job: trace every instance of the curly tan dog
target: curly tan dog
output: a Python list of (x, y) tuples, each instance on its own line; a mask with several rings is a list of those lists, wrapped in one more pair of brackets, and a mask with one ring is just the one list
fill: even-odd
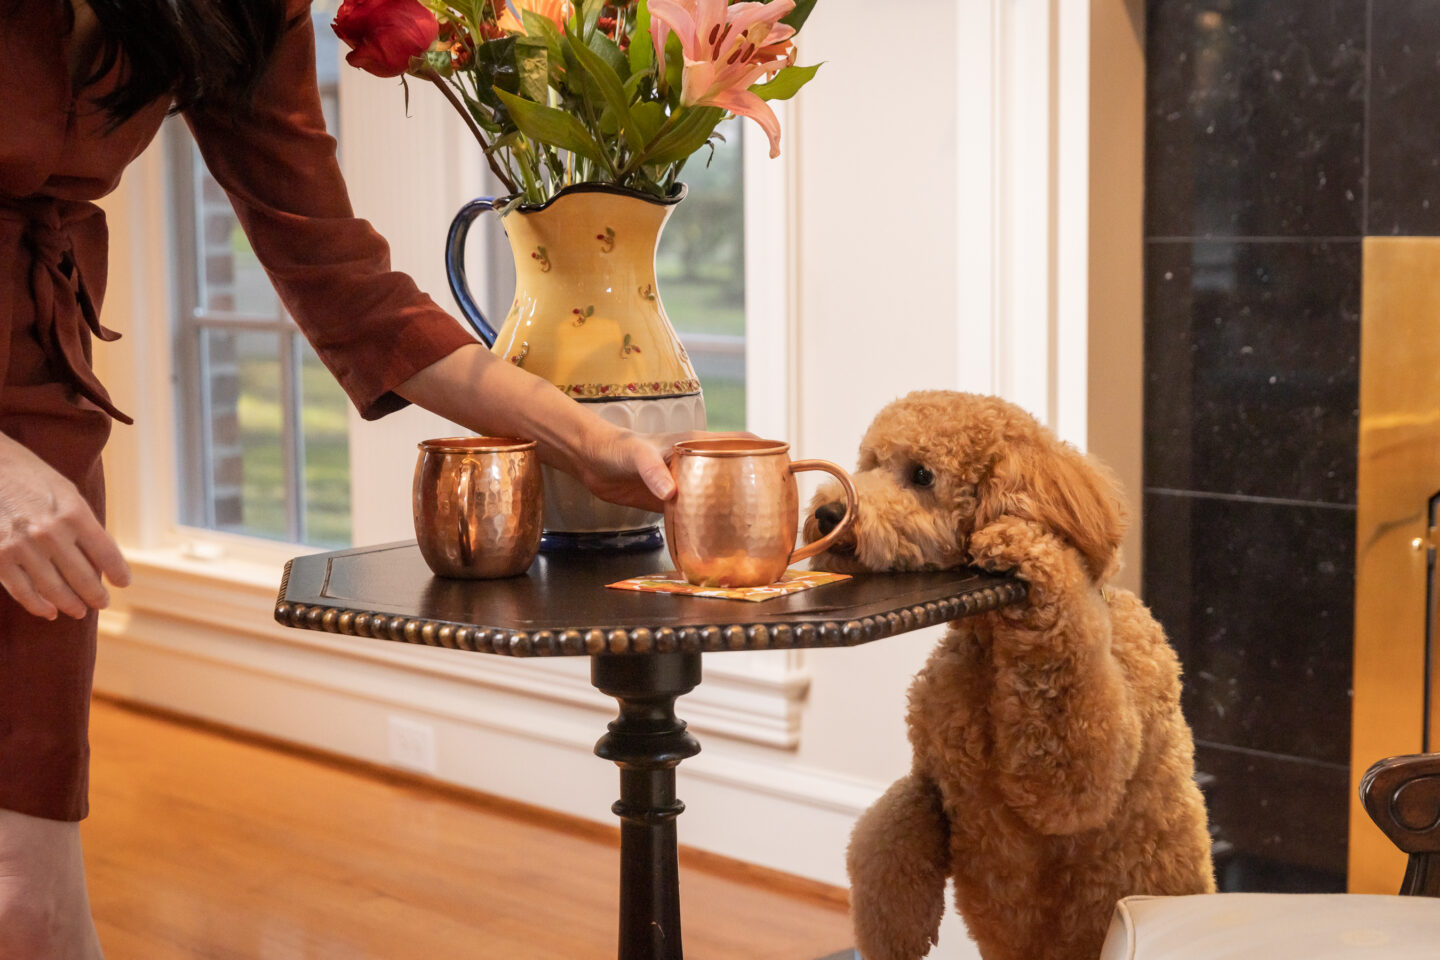
[[(955, 621), (910, 689), (908, 723), (914, 766), (863, 815), (852, 836), (848, 857), (856, 940), (865, 960), (913, 960), (925, 955), (938, 934), (947, 876), (953, 878), (957, 905), (985, 960), (1095, 960), (1116, 901), (1131, 894), (1189, 894), (1214, 890), (1206, 813), (1193, 777), (1193, 740), (1180, 712), (1179, 664), (1160, 627), (1133, 593), (1103, 586), (1116, 571), (1125, 513), (1114, 483), (1103, 470), (1018, 408), (997, 398), (941, 391), (914, 393), (882, 409), (862, 441), (858, 472), (859, 512), (847, 542), (816, 558), (815, 566), (840, 572), (939, 569), (968, 564), (1015, 573), (1031, 585), (1022, 607)], [(843, 517), (837, 487), (817, 493), (805, 530), (811, 541)]]

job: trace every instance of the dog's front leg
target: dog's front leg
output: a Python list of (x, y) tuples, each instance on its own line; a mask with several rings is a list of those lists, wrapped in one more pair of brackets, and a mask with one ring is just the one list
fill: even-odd
[(854, 829), (847, 853), (847, 869), (851, 884), (851, 911), (857, 944), (866, 960), (922, 960), (938, 940), (938, 932), (944, 910), (948, 865), (948, 825), (937, 786), (918, 772), (899, 779), (862, 816)]
[(1113, 813), (1138, 762), (1141, 730), (1126, 678), (1112, 652), (1108, 606), (1077, 551), (1034, 522), (1006, 517), (975, 532), (969, 542), (975, 564), (990, 569), (1010, 569), (1030, 584), (1030, 595), (1020, 607), (987, 615), (995, 673), (990, 709), (994, 730), (998, 785), (1009, 807), (1036, 830), (1048, 834), (1066, 834), (1091, 829), (1105, 823)]

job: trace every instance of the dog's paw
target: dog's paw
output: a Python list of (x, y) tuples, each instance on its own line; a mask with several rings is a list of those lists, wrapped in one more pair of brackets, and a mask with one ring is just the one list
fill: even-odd
[(1068, 585), (1087, 583), (1082, 557), (1062, 539), (1035, 521), (1006, 516), (973, 532), (968, 543), (972, 565), (992, 573), (1012, 573), (1031, 586), (1025, 609), (1031, 613), (1052, 606), (1054, 599), (1062, 594)]
[(1039, 523), (1015, 517), (1005, 516), (973, 532), (969, 538), (969, 552), (972, 564), (978, 568), (992, 573), (1013, 572), (1023, 576), (1022, 569), (1034, 567), (1038, 558), (1044, 554), (1049, 544), (1058, 544), (1058, 540)]

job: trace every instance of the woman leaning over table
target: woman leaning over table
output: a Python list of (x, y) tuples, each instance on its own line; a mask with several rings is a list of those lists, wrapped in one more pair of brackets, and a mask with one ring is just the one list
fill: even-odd
[(92, 339), (114, 339), (97, 319), (106, 281), (107, 239), (103, 213), (91, 202), (111, 191), (170, 110), (183, 111), (211, 172), (229, 194), (239, 219), (288, 309), (363, 416), (376, 419), (412, 401), (480, 432), (538, 439), (543, 460), (577, 475), (600, 497), (653, 509), (674, 490), (656, 438), (642, 437), (604, 423), (546, 383), (490, 355), (403, 275), (390, 270), (387, 245), (366, 222), (354, 218), (323, 118), (315, 77), (313, 33), (306, 0), (87, 0), (0, 0), (0, 424), (0, 779), (0, 960), (96, 960), (101, 954), (85, 891), (78, 823), (87, 813), (88, 709), (96, 640), (96, 611), (109, 601), (102, 577), (122, 587), (130, 580), (126, 562), (103, 528), (104, 492), (99, 457), (114, 418), (129, 424), (90, 369)]

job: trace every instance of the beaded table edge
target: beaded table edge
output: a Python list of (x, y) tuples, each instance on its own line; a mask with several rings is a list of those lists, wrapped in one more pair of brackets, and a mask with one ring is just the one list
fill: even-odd
[(359, 612), (322, 605), (293, 603), (283, 599), (289, 576), (288, 564), (273, 616), (283, 626), (475, 652), (524, 657), (701, 652), (851, 646), (993, 610), (1024, 598), (1029, 589), (1020, 581), (990, 585), (967, 595), (908, 606), (886, 614), (845, 621), (831, 620), (793, 624), (734, 623), (689, 627), (580, 628), (531, 632), (372, 612)]

